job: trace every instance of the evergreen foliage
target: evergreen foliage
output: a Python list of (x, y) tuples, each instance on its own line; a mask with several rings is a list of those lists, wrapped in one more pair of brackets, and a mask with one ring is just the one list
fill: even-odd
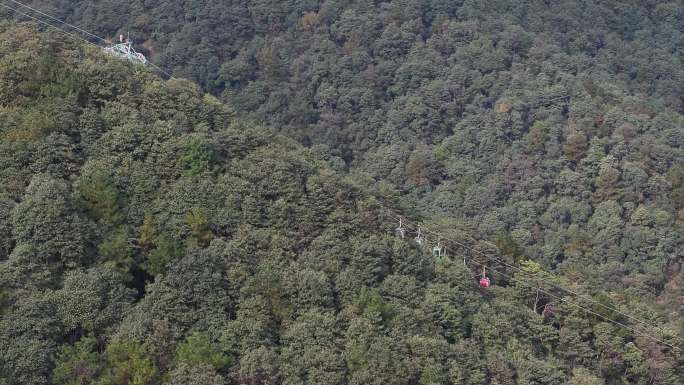
[[(40, 2), (47, 11), (108, 37), (124, 28), (145, 41), (146, 54), (178, 77), (164, 81), (147, 70), (22, 23), (0, 22), (0, 384), (6, 385), (355, 384), (682, 384), (684, 376), (683, 354), (619, 324), (635, 324), (610, 306), (658, 325), (658, 330), (639, 328), (683, 349), (681, 252), (684, 240), (684, 109), (680, 42), (684, 17), (679, 2), (553, 1), (265, 1)], [(385, 207), (422, 220), (433, 229), (492, 254), (523, 271), (492, 263), (494, 285), (487, 291), (476, 286), (481, 260), (452, 249), (441, 261), (411, 240), (397, 238)], [(557, 288), (560, 284), (592, 300), (579, 301), (591, 314), (567, 302), (578, 298)]]

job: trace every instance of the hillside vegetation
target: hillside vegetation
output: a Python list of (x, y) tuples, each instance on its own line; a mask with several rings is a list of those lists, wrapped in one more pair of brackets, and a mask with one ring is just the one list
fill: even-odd
[[(57, 35), (38, 32), (28, 25), (0, 24), (0, 339), (0, 383), (14, 384), (607, 384), (681, 384), (684, 380), (684, 274), (681, 269), (684, 254), (684, 69), (682, 62), (684, 8), (680, 2), (558, 1), (265, 1), (33, 2), (41, 8), (107, 37), (129, 29), (149, 58), (178, 77), (168, 80)], [(461, 253), (436, 261), (429, 250), (394, 234), (394, 211), (489, 253), (522, 271), (494, 264), (493, 288), (481, 291), (473, 277), (482, 259), (463, 266)], [(558, 284), (595, 300), (572, 306), (577, 297), (553, 289)], [(648, 322), (647, 328), (600, 304), (626, 312)]]
[[(661, 291), (679, 270), (684, 200), (684, 124), (682, 119), (684, 80), (684, 4), (680, 1), (436, 1), (224, 1), (109, 2), (102, 1), (38, 2), (45, 9), (107, 37), (128, 30), (155, 62), (177, 75), (193, 79), (206, 91), (229, 104), (240, 117), (271, 127), (309, 147), (342, 159), (347, 169), (390, 184), (401, 194), (402, 204), (425, 216), (450, 219), (449, 227), (466, 226), (488, 240), (503, 234), (515, 240), (526, 254), (550, 269), (569, 264), (596, 273), (596, 266), (614, 265), (592, 283), (614, 284), (628, 274), (631, 284)], [(634, 214), (647, 216), (650, 230), (635, 228)]]

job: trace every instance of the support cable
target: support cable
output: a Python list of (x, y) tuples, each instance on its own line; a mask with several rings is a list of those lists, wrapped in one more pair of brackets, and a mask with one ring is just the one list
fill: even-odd
[[(0, 6), (9, 9), (14, 12), (29, 18), (39, 23), (55, 29), (64, 34), (101, 49), (102, 47), (76, 34), (59, 27), (39, 18), (26, 13), (16, 8), (11, 7), (5, 3), (0, 2)], [(14, 0), (7, 0), (22, 6), (47, 17), (60, 23), (66, 25), (87, 35), (95, 38), (103, 42), (107, 43), (107, 40), (103, 38), (74, 25), (68, 23), (46, 13)], [(165, 75), (170, 79), (174, 78), (171, 74), (160, 67), (148, 61), (147, 64)]]
[(103, 42), (107, 42), (107, 40), (101, 37), (79, 27), (64, 21), (56, 17), (50, 15), (44, 12), (21, 2), (14, 0), (7, 0), (20, 6), (31, 10), (39, 14), (49, 18), (60, 23), (70, 27), (84, 34), (94, 38)]
[(15, 13), (26, 17), (46, 26), (56, 30), (66, 35), (94, 46), (100, 49), (100, 46), (77, 35), (73, 33), (67, 31), (52, 24), (38, 18), (29, 14), (23, 12), (4, 3), (0, 2), (0, 6), (8, 9)]
[[(535, 277), (536, 282), (543, 282), (557, 289), (587, 301), (623, 316), (646, 327), (656, 330), (661, 333), (665, 334), (662, 328), (616, 309), (577, 292), (554, 283)], [(456, 240), (444, 237), (443, 235), (420, 226), (421, 230), (424, 234), (430, 234), (447, 241), (461, 248), (485, 257), (489, 261), (494, 261), (525, 274), (529, 274), (520, 268), (498, 258), (489, 255), (483, 252), (468, 246)], [(414, 228), (418, 227), (402, 217), (403, 223), (409, 228)], [(401, 218), (390, 211), (390, 216), (394, 219)], [(683, 340), (679, 337), (675, 336), (679, 341)], [(473, 260), (474, 263), (484, 265)]]

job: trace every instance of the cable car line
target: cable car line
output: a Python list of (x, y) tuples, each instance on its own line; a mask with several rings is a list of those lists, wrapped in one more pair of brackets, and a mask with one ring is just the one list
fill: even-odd
[[(680, 348), (664, 340), (644, 331), (614, 320), (583, 306), (564, 297), (552, 293), (540, 287), (531, 285), (526, 281), (516, 278), (490, 266), (488, 270), (504, 277), (513, 282), (517, 282), (524, 285), (529, 288), (545, 294), (557, 300), (571, 305), (577, 308), (611, 323), (631, 331), (636, 335), (641, 335), (661, 344), (669, 347), (675, 351), (680, 351)], [(472, 260), (472, 263), (480, 266), (484, 269), (488, 265), (485, 263)], [(487, 285), (483, 286), (485, 288), (489, 287), (488, 283)], [(673, 336), (674, 338), (678, 338), (677, 336)]]
[[(100, 49), (104, 48), (99, 45), (92, 42), (72, 32), (66, 30), (39, 18), (24, 12), (5, 3), (0, 2), (0, 6), (9, 9), (14, 12), (29, 18), (39, 23), (55, 29), (64, 34), (86, 43), (94, 46)], [(81, 28), (60, 20), (60, 19), (50, 15), (44, 12), (23, 4), (14, 0), (8, 0), (23, 6), (49, 18), (63, 24), (75, 29), (87, 35), (94, 37), (103, 42), (108, 43), (108, 40), (91, 33)], [(171, 74), (160, 67), (148, 61), (144, 61), (144, 64), (150, 66), (159, 71), (170, 79), (174, 78)]]
[[(529, 287), (556, 299), (561, 302), (565, 302), (600, 318), (631, 331), (636, 335), (641, 335), (661, 344), (669, 347), (674, 351), (681, 351), (681, 349), (675, 345), (667, 342), (663, 339), (656, 337), (651, 334), (645, 332), (625, 324), (614, 320), (607, 317), (588, 308), (584, 307), (577, 303), (566, 299), (565, 297), (559, 296), (541, 288), (530, 286), (524, 281), (515, 278), (490, 267), (490, 270), (495, 272), (502, 276), (509, 278), (510, 280), (524, 284)], [(485, 264), (474, 262), (477, 264)], [(677, 336), (673, 336), (674, 338), (678, 338)]]
[[(625, 313), (624, 313), (617, 309), (606, 305), (591, 298), (583, 295), (570, 289), (560, 286), (557, 284), (543, 280), (547, 283), (552, 286), (569, 294), (571, 294), (590, 302), (603, 307), (608, 310), (618, 313), (632, 320), (652, 328), (657, 328), (657, 326)], [(525, 274), (529, 274), (524, 270), (501, 259), (487, 254), (466, 245), (461, 242), (451, 239), (448, 240), (466, 250), (479, 254), (491, 261), (494, 261)], [(441, 238), (445, 238), (442, 235), (430, 230), (426, 230), (423, 226), (422, 231), (425, 234), (431, 234)], [(405, 222), (410, 224), (410, 220)]]
[[(583, 299), (594, 304), (621, 315), (644, 326), (655, 330), (663, 334), (667, 334), (662, 328), (614, 308), (559, 285), (537, 277), (534, 277), (537, 283), (544, 282), (555, 288), (570, 294), (574, 295), (579, 299)], [(510, 264), (498, 258), (489, 255), (483, 252), (473, 248), (453, 239), (447, 238), (440, 234), (430, 230), (426, 230), (423, 226), (412, 225), (410, 221), (402, 218), (404, 224), (409, 228), (419, 228), (422, 234), (431, 234), (443, 240), (459, 246), (464, 249), (485, 257), (489, 261), (493, 261), (516, 270), (524, 274), (529, 274), (520, 268)], [(401, 217), (390, 211), (390, 217), (397, 219)], [(486, 265), (473, 260), (473, 263), (483, 266)], [(490, 267), (490, 270), (496, 271), (501, 275), (506, 275)], [(682, 337), (672, 336), (681, 341)], [(542, 292), (544, 290), (537, 288)], [(557, 298), (559, 296), (551, 295)], [(654, 338), (650, 334), (649, 337)]]
[(57, 31), (93, 46), (100, 48), (100, 46), (81, 37), (71, 32), (65, 30), (47, 22), (29, 14), (23, 12), (4, 3), (0, 2), (0, 6), (1, 6), (10, 10), (17, 14), (24, 16), (33, 20), (39, 23), (57, 30)]
[(60, 23), (68, 26), (84, 34), (99, 40), (106, 43), (106, 39), (92, 33), (79, 27), (64, 21), (63, 21), (56, 17), (50, 15), (44, 12), (32, 7), (28, 5), (15, 0), (7, 0), (20, 6), (31, 10), (37, 13), (56, 21)]
[[(576, 292), (554, 283), (535, 277), (538, 282), (544, 282), (555, 288), (578, 297), (594, 304), (621, 315), (645, 326), (656, 330), (664, 334), (666, 333), (662, 328), (621, 311), (616, 308), (611, 307)], [(453, 244), (455, 244), (466, 250), (470, 251), (485, 257), (490, 261), (494, 261), (518, 271), (524, 274), (530, 274), (523, 270), (500, 259), (489, 255), (466, 245), (461, 242), (451, 239), (445, 238), (434, 231), (426, 230), (422, 227), (421, 227), (423, 234), (432, 234), (447, 240)], [(680, 338), (675, 336), (676, 339), (683, 340)], [(406, 222), (410, 224), (409, 220), (404, 222)]]
[[(636, 334), (640, 334), (669, 347), (675, 350), (681, 350), (675, 346), (649, 334), (609, 318), (558, 295), (552, 293), (539, 287), (530, 286), (527, 282), (501, 272), (490, 266), (490, 270), (515, 282), (519, 282), (531, 288), (590, 313), (614, 324), (630, 330)], [(466, 245), (456, 240), (446, 238), (435, 232), (418, 227), (416, 241), (421, 244), (427, 241), (424, 234), (433, 234), (440, 240), (439, 249), (446, 251), (441, 244), (441, 240), (457, 245), (461, 248), (483, 256), (489, 261), (494, 261), (525, 274), (529, 274), (518, 267)], [(584, 300), (593, 303), (643, 325), (650, 327), (662, 333), (663, 329), (625, 313), (571, 290), (539, 278), (535, 277), (537, 283), (544, 282), (560, 290)], [(57, 30), (62, 33), (91, 45), (101, 48), (100, 46), (84, 38), (39, 18), (26, 13), (1, 1), (0, 6), (10, 10), (15, 13), (31, 19), (39, 23)], [(107, 42), (107, 40), (79, 27), (61, 20), (44, 12), (15, 0), (7, 0), (13, 3), (78, 31), (83, 34), (103, 42)], [(149, 65), (171, 78), (171, 74), (150, 62)], [(471, 258), (472, 263), (486, 267), (486, 263), (478, 262)], [(402, 221), (401, 217), (394, 214), (389, 214)], [(678, 336), (672, 336), (680, 340)]]
[[(664, 340), (642, 330), (614, 320), (583, 306), (564, 297), (552, 293), (540, 287), (530, 285), (527, 281), (516, 278), (490, 266), (489, 270), (496, 273), (500, 276), (506, 277), (511, 281), (520, 283), (531, 289), (536, 290), (558, 300), (558, 301), (567, 303), (588, 313), (596, 316), (602, 319), (631, 331), (636, 335), (644, 336), (652, 340), (669, 347), (674, 350), (680, 351), (680, 348)], [(472, 264), (485, 268), (488, 264), (472, 260)], [(624, 315), (625, 314), (612, 308), (614, 312)], [(672, 336), (673, 338), (680, 339), (678, 336)], [(448, 241), (452, 241), (454, 240), (446, 239)]]
[[(418, 229), (417, 233), (421, 235), (421, 242), (427, 242), (423, 234), (434, 235), (439, 239), (443, 239), (464, 249), (487, 258), (487, 260), (497, 262), (525, 274), (530, 274), (520, 268), (501, 259), (487, 254), (483, 252), (468, 246), (456, 240), (444, 237), (443, 235), (430, 230), (426, 230), (424, 226), (413, 225), (408, 221), (391, 211), (390, 216), (394, 219), (400, 219), (404, 224), (408, 224), (407, 229), (413, 228)], [(642, 320), (629, 314), (623, 312), (616, 308), (611, 307), (579, 293), (543, 279), (536, 277), (534, 278), (537, 283), (544, 282), (557, 289), (576, 296), (577, 298), (582, 299), (621, 315), (646, 327), (656, 330), (665, 335), (666, 331), (659, 326)], [(484, 264), (477, 262), (473, 260), (474, 263), (484, 267)], [(682, 341), (681, 337), (673, 336), (678, 340)], [(490, 270), (496, 271), (491, 266)], [(464, 255), (464, 264), (466, 259)]]

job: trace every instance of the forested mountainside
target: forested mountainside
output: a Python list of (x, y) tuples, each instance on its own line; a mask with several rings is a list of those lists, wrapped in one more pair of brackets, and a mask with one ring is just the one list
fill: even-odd
[[(625, 95), (637, 95), (641, 101), (634, 109), (642, 114), (666, 106), (681, 113), (683, 106), (684, 5), (681, 1), (479, 0), (394, 0), (390, 1), (314, 0), (209, 1), (205, 0), (91, 1), (37, 0), (32, 4), (108, 38), (127, 32), (156, 63), (178, 75), (196, 80), (204, 89), (227, 100), (236, 109), (280, 129), (304, 142), (328, 144), (350, 161), (362, 161), (367, 150), (388, 147), (401, 153), (413, 150), (416, 142), (435, 144), (463, 129), (457, 125), (469, 117), (513, 141), (537, 120), (576, 121), (578, 130), (590, 140), (598, 126), (610, 131), (610, 122), (602, 122), (611, 105)], [(502, 103), (510, 126), (502, 127), (481, 117)]]
[[(629, 281), (661, 291), (678, 270), (681, 225), (684, 205), (684, 135), (682, 125), (684, 78), (684, 4), (680, 1), (417, 1), (195, 1), (36, 1), (35, 5), (108, 38), (127, 31), (153, 61), (178, 76), (194, 79), (205, 90), (230, 105), (240, 117), (273, 128), (307, 146), (343, 159), (347, 168), (387, 183), (401, 193), (403, 204), (433, 218), (448, 218), (490, 239), (505, 234), (513, 238), (528, 254), (548, 268), (578, 264), (598, 281), (613, 285), (629, 274)], [(649, 220), (649, 231), (631, 228), (631, 218), (636, 211), (660, 220)], [(611, 269), (594, 269), (609, 263)]]
[[(682, 48), (684, 9), (681, 2), (570, 1), (425, 1), (374, 2), (210, 1), (35, 1), (39, 8), (107, 37), (128, 31), (153, 62), (200, 85), (177, 79), (163, 81), (144, 69), (113, 60), (58, 35), (37, 33), (27, 26), (1, 25), (0, 49), (0, 342), (0, 384), (31, 384), (681, 384), (684, 380), (683, 342), (684, 124)], [(494, 266), (517, 280), (494, 274), (490, 290), (478, 289), (473, 264), (464, 267), (458, 254), (437, 262), (426, 249), (395, 235), (387, 206), (451, 237), (468, 242), (523, 270)], [(570, 301), (577, 298), (549, 287), (559, 284), (650, 323), (644, 330), (662, 342), (609, 321), (638, 326), (623, 314), (583, 301), (584, 310), (520, 284), (529, 281)], [(540, 314), (538, 302), (553, 304), (553, 314)]]

